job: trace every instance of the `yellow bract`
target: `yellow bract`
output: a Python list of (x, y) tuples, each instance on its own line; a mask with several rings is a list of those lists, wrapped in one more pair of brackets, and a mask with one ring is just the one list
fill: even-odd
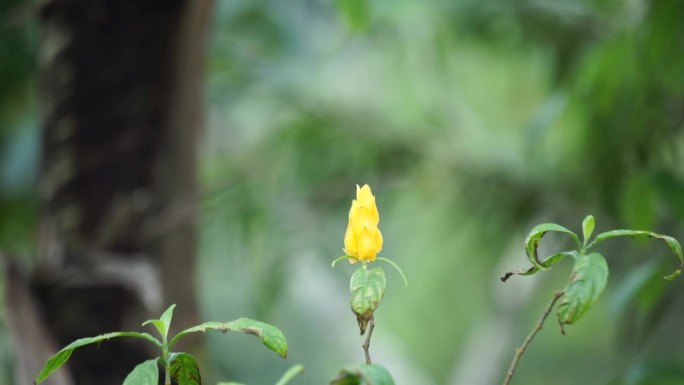
[(357, 186), (357, 192), (356, 199), (352, 201), (351, 208), (349, 214), (349, 222), (344, 238), (345, 252), (355, 259), (350, 259), (350, 262), (362, 261), (366, 261), (370, 262), (375, 261), (377, 254), (382, 250), (383, 240), (382, 235), (378, 227), (379, 221), (379, 213), (375, 203), (375, 198), (372, 193), (371, 189), (367, 184), (362, 187)]

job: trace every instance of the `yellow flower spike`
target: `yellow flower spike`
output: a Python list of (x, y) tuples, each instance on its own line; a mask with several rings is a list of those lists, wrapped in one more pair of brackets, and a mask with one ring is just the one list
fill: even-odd
[(349, 214), (349, 221), (346, 233), (344, 239), (344, 251), (353, 258), (349, 259), (351, 263), (358, 261), (372, 262), (376, 260), (376, 256), (382, 248), (382, 236), (378, 227), (379, 219), (379, 214), (375, 202), (375, 198), (372, 193), (371, 189), (367, 184), (362, 187), (357, 186), (357, 195), (355, 200), (353, 200)]
[(365, 184), (362, 186), (356, 185), (356, 199), (352, 200), (351, 207), (349, 213), (349, 222), (344, 237), (344, 251), (347, 254), (336, 259), (332, 263), (332, 268), (340, 260), (346, 259), (351, 263), (362, 262), (364, 268), (369, 264), (377, 260), (386, 262), (398, 271), (407, 286), (408, 285), (406, 277), (397, 264), (390, 260), (376, 256), (383, 249), (383, 237), (378, 227), (379, 221), (379, 213), (376, 204), (375, 198), (369, 185)]

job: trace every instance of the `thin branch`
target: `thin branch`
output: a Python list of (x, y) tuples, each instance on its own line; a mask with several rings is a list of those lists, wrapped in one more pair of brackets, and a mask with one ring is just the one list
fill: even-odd
[(371, 358), (369, 354), (370, 341), (375, 325), (374, 317), (372, 317), (371, 316), (370, 325), (366, 339), (363, 345), (361, 346), (363, 347), (366, 359), (366, 364), (369, 365), (372, 363)]
[(516, 349), (515, 354), (508, 371), (505, 379), (502, 385), (508, 385), (512, 379), (512, 378), (520, 360), (526, 349), (536, 335), (542, 328), (545, 321), (558, 299), (564, 295), (564, 292), (554, 292), (553, 297), (545, 309), (541, 317), (538, 321), (533, 329), (520, 347)]

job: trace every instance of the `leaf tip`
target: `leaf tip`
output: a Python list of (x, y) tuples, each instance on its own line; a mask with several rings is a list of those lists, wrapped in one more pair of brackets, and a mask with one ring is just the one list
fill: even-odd
[(682, 273), (682, 269), (677, 269), (672, 273), (664, 277), (667, 280), (673, 280), (678, 277)]

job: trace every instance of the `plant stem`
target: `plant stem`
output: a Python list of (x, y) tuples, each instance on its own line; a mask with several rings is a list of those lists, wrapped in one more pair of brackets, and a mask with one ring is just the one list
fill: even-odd
[(527, 347), (532, 341), (536, 335), (542, 328), (545, 321), (558, 299), (564, 295), (564, 292), (554, 292), (551, 300), (545, 309), (543, 314), (534, 327), (521, 346), (515, 350), (515, 354), (503, 383), (503, 385), (508, 385), (511, 381), (518, 364)]
[(366, 360), (366, 364), (368, 365), (372, 364), (371, 358), (369, 354), (370, 341), (375, 325), (374, 317), (371, 317), (370, 324), (370, 325), (366, 339), (363, 345), (362, 346), (364, 350)]
[(164, 385), (171, 385), (170, 373), (169, 350), (166, 336), (163, 336), (162, 358), (164, 367), (165, 377)]

